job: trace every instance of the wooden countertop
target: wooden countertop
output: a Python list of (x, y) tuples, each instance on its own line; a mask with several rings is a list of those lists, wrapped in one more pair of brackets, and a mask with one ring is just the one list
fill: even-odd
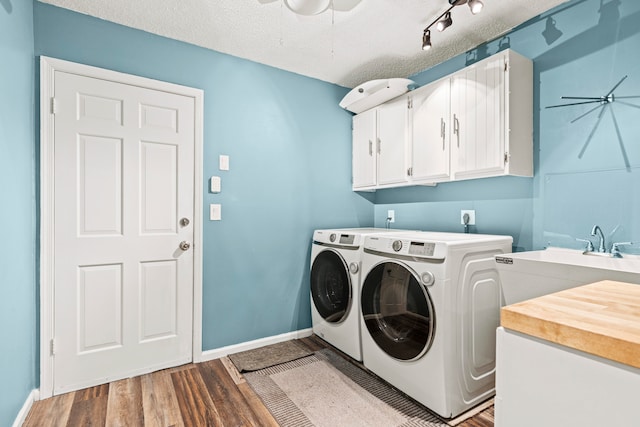
[(514, 304), (501, 308), (501, 325), (506, 328), (638, 368), (640, 368), (640, 285), (611, 281), (601, 281)]

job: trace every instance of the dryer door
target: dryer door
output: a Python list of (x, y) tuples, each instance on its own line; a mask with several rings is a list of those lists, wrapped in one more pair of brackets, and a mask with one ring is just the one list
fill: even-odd
[(333, 250), (328, 249), (319, 253), (314, 260), (311, 270), (311, 293), (315, 308), (326, 321), (333, 323), (340, 323), (347, 317), (351, 305), (352, 297), (352, 286), (347, 264), (341, 256)]
[(362, 287), (361, 301), (363, 318), (369, 333), (378, 346), (386, 353), (395, 359), (407, 361), (419, 358), (427, 352), (432, 342), (435, 331), (435, 319), (433, 306), (428, 292), (425, 287), (421, 285), (417, 275), (405, 264), (393, 261), (388, 261), (376, 265), (367, 275)]

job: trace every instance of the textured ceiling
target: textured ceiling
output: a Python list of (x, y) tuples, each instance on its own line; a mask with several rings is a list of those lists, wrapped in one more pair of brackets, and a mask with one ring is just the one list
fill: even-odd
[(282, 0), (41, 0), (40, 1), (145, 31), (218, 51), (350, 88), (368, 80), (392, 77), (407, 77), (469, 50), (486, 41), (494, 39), (520, 24), (568, 0), (483, 0), (485, 5), (483, 12), (474, 16), (466, 5), (457, 6), (452, 12), (453, 25), (443, 33), (432, 31), (433, 48), (426, 53), (421, 50), (422, 30), (450, 5), (447, 0), (333, 0), (333, 8), (314, 16), (296, 15), (283, 5)]

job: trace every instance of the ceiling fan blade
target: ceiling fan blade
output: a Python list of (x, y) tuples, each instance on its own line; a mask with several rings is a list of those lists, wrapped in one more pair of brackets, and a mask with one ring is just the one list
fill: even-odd
[(640, 105), (629, 103), (631, 102), (620, 101), (616, 101), (620, 104), (622, 104), (631, 107), (635, 108), (640, 109)]
[(600, 97), (576, 97), (562, 96), (561, 99), (577, 99), (594, 100), (599, 100), (602, 98)]
[(351, 10), (357, 6), (363, 0), (333, 0), (333, 9), (336, 11), (343, 12), (347, 12)]
[(585, 113), (570, 121), (572, 122), (569, 123), (573, 123), (586, 116), (600, 108), (602, 108), (607, 104), (601, 104), (591, 109)]
[(629, 172), (631, 171), (631, 166), (624, 143), (620, 130), (620, 129), (614, 112), (612, 108), (610, 111), (616, 132), (621, 151), (624, 161), (626, 170)]
[(602, 101), (599, 99), (597, 100), (590, 101), (571, 103), (565, 104), (561, 104), (549, 106), (545, 107), (545, 108), (549, 109), (550, 108), (554, 108), (570, 106), (595, 103), (599, 103)]
[(598, 128), (604, 113), (609, 105), (610, 104), (603, 104), (603, 107), (600, 113), (596, 122), (593, 127), (578, 156), (581, 159), (586, 151), (595, 133)]
[(628, 76), (629, 75), (625, 75), (605, 96), (605, 98), (609, 97), (620, 85)]

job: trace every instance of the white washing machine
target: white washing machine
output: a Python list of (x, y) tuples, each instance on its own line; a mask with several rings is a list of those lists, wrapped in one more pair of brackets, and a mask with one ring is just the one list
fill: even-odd
[(361, 335), (363, 362), (367, 368), (386, 381), (443, 417), (451, 418), (495, 395), (495, 339), (502, 299), (501, 288), (493, 255), (512, 252), (512, 237), (506, 236), (429, 232), (413, 232), (370, 236), (365, 239), (362, 260), (361, 319)]
[(341, 229), (319, 230), (314, 231), (311, 253), (310, 294), (313, 332), (329, 343), (358, 361), (362, 361), (360, 338), (360, 306), (359, 302), (361, 254), (365, 236), (375, 234), (394, 232), (399, 230), (368, 228), (357, 228), (355, 229)]

